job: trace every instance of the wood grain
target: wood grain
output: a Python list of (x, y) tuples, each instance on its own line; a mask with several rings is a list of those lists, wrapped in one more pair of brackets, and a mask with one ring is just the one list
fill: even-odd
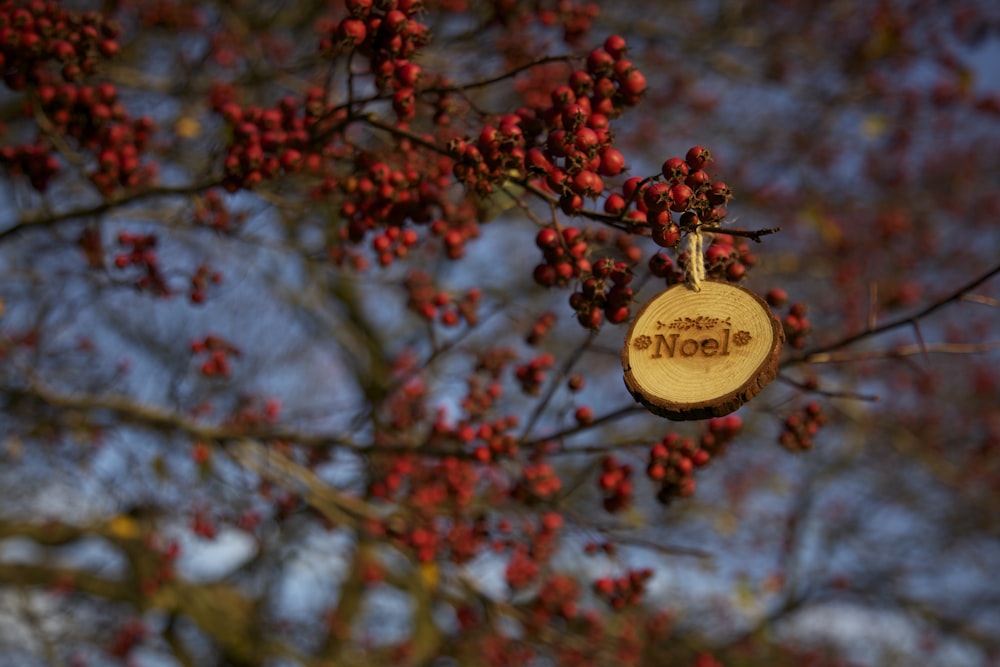
[(634, 397), (654, 413), (675, 420), (703, 419), (728, 414), (752, 398), (775, 377), (783, 336), (782, 327), (762, 298), (742, 287), (722, 282), (704, 282), (698, 292), (685, 285), (673, 286), (644, 305), (637, 314), (625, 339), (622, 355), (625, 384)]

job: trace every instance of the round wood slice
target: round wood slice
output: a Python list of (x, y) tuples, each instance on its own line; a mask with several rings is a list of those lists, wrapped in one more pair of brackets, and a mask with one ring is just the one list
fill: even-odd
[(636, 315), (625, 339), (622, 355), (625, 384), (635, 398), (655, 414), (676, 420), (688, 420), (722, 416), (736, 410), (775, 378), (783, 337), (782, 327), (763, 299), (743, 287), (726, 283), (705, 281), (698, 292), (686, 285), (675, 285), (646, 303)]

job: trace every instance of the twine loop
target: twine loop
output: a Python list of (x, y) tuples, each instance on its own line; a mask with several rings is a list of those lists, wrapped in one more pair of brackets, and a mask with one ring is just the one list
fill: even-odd
[(702, 233), (698, 227), (696, 227), (688, 232), (685, 239), (685, 251), (687, 255), (686, 267), (687, 271), (686, 280), (694, 291), (701, 291), (701, 283), (705, 278), (706, 272), (703, 251), (703, 245), (704, 241)]

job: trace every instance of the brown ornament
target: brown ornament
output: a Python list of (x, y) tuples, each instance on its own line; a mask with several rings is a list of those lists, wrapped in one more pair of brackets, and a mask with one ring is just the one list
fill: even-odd
[(723, 416), (735, 410), (753, 397), (776, 376), (783, 335), (782, 327), (763, 299), (743, 287), (722, 282), (704, 281), (697, 292), (686, 285), (674, 285), (644, 305), (636, 315), (625, 339), (622, 355), (625, 384), (637, 401), (656, 414), (675, 420), (689, 420)]

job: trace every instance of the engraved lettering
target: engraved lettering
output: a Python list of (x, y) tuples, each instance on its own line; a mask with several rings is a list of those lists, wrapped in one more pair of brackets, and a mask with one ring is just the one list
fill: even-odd
[(679, 334), (673, 333), (675, 334), (670, 334), (670, 344), (667, 343), (666, 338), (663, 334), (655, 334), (655, 346), (652, 358), (661, 358), (663, 355), (660, 348), (666, 347), (668, 357), (672, 358), (674, 355), (676, 344)]
[[(641, 350), (652, 348), (651, 358), (674, 358), (678, 354), (685, 359), (697, 356), (710, 357), (730, 356), (730, 349), (731, 329), (727, 328), (721, 330), (718, 337), (682, 338), (680, 333), (662, 334), (653, 334), (652, 338), (646, 335), (639, 336), (633, 341), (633, 345), (636, 349)], [(737, 346), (745, 346), (750, 339), (748, 332), (741, 331), (732, 337)]]

